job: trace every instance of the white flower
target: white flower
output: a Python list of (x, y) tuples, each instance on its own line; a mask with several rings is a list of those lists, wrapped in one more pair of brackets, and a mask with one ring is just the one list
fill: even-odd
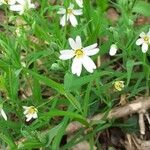
[(7, 117), (2, 107), (4, 106), (0, 105), (0, 114), (7, 122)]
[(5, 4), (14, 5), (16, 2), (16, 0), (0, 0), (0, 5)]
[(76, 2), (79, 6), (80, 7), (82, 8), (83, 6), (83, 0), (75, 0)]
[(77, 26), (78, 24), (77, 20), (75, 16), (82, 15), (82, 9), (78, 9), (78, 10), (73, 9), (74, 7), (73, 3), (72, 5), (71, 3), (70, 5), (67, 9), (63, 8), (59, 8), (61, 9), (56, 13), (60, 14), (64, 15), (63, 16), (60, 21), (60, 23), (63, 27), (64, 26), (66, 25), (66, 21), (70, 21), (70, 23), (71, 23), (73, 27)]
[(114, 56), (116, 53), (118, 49), (117, 48), (116, 44), (112, 44), (110, 48), (109, 53), (110, 56)]
[(93, 70), (96, 69), (96, 66), (92, 60), (89, 56), (95, 55), (95, 54), (99, 52), (99, 48), (97, 48), (97, 43), (94, 44), (84, 48), (83, 49), (82, 44), (80, 36), (77, 36), (75, 41), (71, 38), (69, 38), (69, 43), (72, 49), (71, 50), (67, 49), (69, 50), (64, 50), (60, 51), (61, 54), (59, 58), (63, 60), (67, 60), (73, 58), (74, 58), (73, 61), (71, 68), (73, 74), (78, 74), (76, 75), (80, 76), (82, 69), (82, 64), (86, 70), (91, 73), (93, 73)]
[(38, 117), (37, 114), (38, 110), (33, 106), (28, 106), (30, 107), (24, 106), (23, 105), (24, 113), (25, 117), (26, 115), (26, 120), (27, 122), (31, 120), (32, 118), (36, 119)]
[(136, 45), (139, 45), (137, 46), (142, 45), (142, 52), (145, 53), (146, 53), (148, 49), (148, 45), (150, 44), (150, 29), (149, 32), (147, 34), (143, 32), (140, 34), (140, 38), (136, 41)]
[(16, 0), (17, 2), (18, 3), (10, 6), (10, 10), (14, 11), (19, 12), (20, 15), (22, 15), (25, 11), (30, 9), (31, 8), (35, 8), (35, 6), (32, 2), (31, 4), (31, 0)]

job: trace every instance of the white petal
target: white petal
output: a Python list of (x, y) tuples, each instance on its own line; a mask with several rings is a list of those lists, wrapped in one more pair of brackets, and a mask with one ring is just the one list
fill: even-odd
[(27, 120), (26, 118), (26, 120), (27, 122), (31, 120), (33, 117), (30, 113), (29, 115), (26, 115)]
[(0, 0), (0, 5), (4, 4), (3, 3), (3, 2), (4, 1)]
[(69, 9), (73, 9), (74, 8), (74, 4), (70, 3), (69, 7), (67, 8)]
[(98, 53), (99, 52), (99, 48), (94, 48), (96, 49), (92, 49), (87, 51), (84, 50), (84, 53), (88, 56), (92, 56)]
[(73, 74), (77, 74), (77, 76), (80, 76), (82, 70), (82, 66), (81, 59), (75, 58), (74, 57), (71, 68)]
[(139, 38), (136, 42), (136, 45), (142, 45), (144, 41), (144, 39), (143, 38)]
[(28, 0), (27, 1), (25, 0), (16, 0), (19, 4), (24, 5), (25, 5), (25, 2), (26, 4)]
[(28, 113), (28, 110), (26, 110), (22, 113), (25, 115), (29, 114)]
[(80, 7), (82, 8), (83, 6), (83, 0), (76, 0), (76, 2), (79, 6)]
[(0, 0), (0, 5), (5, 4), (7, 4), (5, 0)]
[(60, 21), (60, 25), (65, 26), (66, 22), (66, 15), (63, 15), (63, 16)]
[(66, 13), (66, 9), (62, 8), (61, 7), (57, 13), (58, 14), (65, 14)]
[(33, 116), (34, 119), (38, 118), (37, 113), (34, 113)]
[(29, 107), (25, 106), (22, 107), (25, 109), (23, 113), (25, 115), (28, 113)]
[(76, 27), (78, 24), (76, 17), (72, 14), (70, 14), (69, 17), (69, 19), (73, 27)]
[(82, 37), (78, 36), (76, 38), (76, 44), (77, 44), (79, 49), (83, 48), (82, 47), (82, 43), (81, 38)]
[(21, 106), (24, 108), (22, 109), (26, 109), (25, 110), (29, 108), (30, 107), (25, 106)]
[(73, 14), (76, 15), (82, 15), (83, 14), (82, 9), (77, 9), (79, 10), (72, 10)]
[(10, 8), (10, 10), (15, 11), (23, 11), (24, 9), (22, 5), (11, 5)]
[(111, 48), (109, 52), (110, 57), (111, 56), (114, 56), (116, 54), (117, 50), (116, 48)]
[(74, 56), (75, 55), (73, 50), (64, 50), (60, 51), (61, 55), (60, 55), (59, 59), (65, 60), (73, 58)]
[(31, 4), (30, 3), (29, 8), (35, 8), (35, 4)]
[(93, 44), (82, 49), (86, 51), (91, 50), (96, 48), (98, 44), (97, 43)]
[(114, 56), (116, 54), (117, 50), (117, 46), (114, 44), (112, 44), (110, 49), (109, 54), (110, 56)]
[(145, 32), (141, 32), (143, 33), (140, 33), (140, 37), (143, 37), (141, 38), (145, 37), (146, 33), (145, 35)]
[(16, 0), (8, 0), (8, 4), (10, 5), (14, 5), (16, 2)]
[(81, 49), (79, 48), (81, 47), (77, 47), (80, 45), (76, 45), (78, 44), (71, 38), (68, 39), (70, 45), (73, 50)]
[(82, 63), (85, 68), (88, 72), (93, 73), (93, 70), (96, 69), (96, 65), (95, 64), (91, 58), (87, 56), (84, 56), (82, 59)]
[(147, 52), (148, 48), (148, 44), (147, 43), (143, 43), (142, 46), (142, 52), (145, 53)]
[(7, 121), (7, 117), (3, 109), (1, 109), (1, 114), (3, 118)]
[(147, 34), (147, 36), (149, 36), (150, 38), (150, 28)]

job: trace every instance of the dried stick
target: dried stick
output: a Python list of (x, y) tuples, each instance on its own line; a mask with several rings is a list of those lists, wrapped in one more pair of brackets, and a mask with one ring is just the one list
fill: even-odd
[[(127, 105), (116, 108), (114, 108), (110, 111), (106, 117), (108, 119), (112, 119), (112, 118), (116, 119), (124, 117), (128, 115), (132, 115), (130, 114), (145, 112), (149, 109), (150, 109), (150, 97), (140, 97), (136, 100), (135, 100), (128, 104)], [(70, 134), (84, 127), (82, 124), (76, 121), (72, 122), (68, 125), (68, 126), (66, 130), (66, 134)], [(87, 120), (91, 124), (97, 121), (103, 120), (101, 119), (106, 115), (104, 114), (99, 114)]]

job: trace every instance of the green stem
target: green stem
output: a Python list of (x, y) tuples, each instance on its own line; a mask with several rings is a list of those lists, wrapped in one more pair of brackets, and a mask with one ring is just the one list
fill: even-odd
[(43, 106), (47, 104), (52, 101), (52, 100), (60, 95), (61, 94), (58, 94), (55, 96), (50, 97), (50, 98), (47, 102), (43, 103), (37, 107), (36, 108), (42, 107)]

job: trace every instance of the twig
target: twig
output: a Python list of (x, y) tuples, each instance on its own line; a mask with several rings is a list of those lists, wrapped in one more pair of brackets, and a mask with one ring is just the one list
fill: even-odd
[[(128, 115), (130, 115), (136, 113), (146, 112), (146, 110), (150, 109), (150, 97), (140, 97), (136, 100), (135, 100), (128, 104), (124, 106), (112, 109), (108, 114), (106, 117), (106, 119), (114, 119), (112, 118), (116, 119), (124, 117)], [(66, 130), (66, 134), (70, 134), (74, 132), (75, 132), (81, 128), (85, 127), (80, 123), (76, 121), (73, 122), (71, 122), (68, 126)], [(101, 114), (96, 115), (93, 117), (89, 119), (88, 120), (89, 123), (92, 124), (95, 122), (103, 120), (101, 119), (107, 114), (103, 114), (99, 113)]]

